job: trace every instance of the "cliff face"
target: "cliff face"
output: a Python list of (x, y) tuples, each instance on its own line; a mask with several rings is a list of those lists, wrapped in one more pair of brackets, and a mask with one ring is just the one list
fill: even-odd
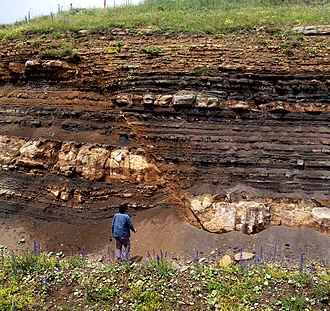
[[(233, 36), (156, 36), (147, 29), (132, 33), (118, 29), (103, 33), (90, 33), (66, 34), (55, 42), (51, 34), (28, 38), (25, 43), (17, 41), (1, 44), (0, 103), (1, 115), (0, 158), (1, 168), (0, 191), (1, 213), (21, 213), (45, 219), (59, 219), (73, 223), (112, 216), (115, 208), (124, 202), (137, 209), (176, 206), (181, 209), (191, 223), (212, 232), (239, 230), (246, 233), (254, 233), (272, 225), (308, 226), (329, 234), (330, 222), (330, 92), (330, 60), (327, 36), (273, 36), (262, 33)], [(80, 53), (60, 53), (63, 41)]]

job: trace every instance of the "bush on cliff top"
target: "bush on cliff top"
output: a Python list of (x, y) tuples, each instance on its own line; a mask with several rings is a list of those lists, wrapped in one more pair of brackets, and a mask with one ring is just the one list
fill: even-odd
[(162, 31), (175, 31), (196, 32), (215, 33), (232, 31), (240, 29), (251, 29), (262, 26), (281, 27), (306, 24), (315, 24), (329, 23), (330, 9), (330, 3), (326, 0), (247, 0), (225, 1), (215, 0), (147, 0), (142, 4), (138, 5), (104, 9), (76, 9), (69, 11), (61, 11), (51, 16), (44, 16), (32, 19), (29, 23), (21, 22), (17, 25), (0, 25), (0, 38), (9, 39), (24, 35), (29, 32), (44, 32), (70, 30), (75, 31), (83, 29), (105, 29), (113, 27), (133, 28), (140, 27), (153, 27)]

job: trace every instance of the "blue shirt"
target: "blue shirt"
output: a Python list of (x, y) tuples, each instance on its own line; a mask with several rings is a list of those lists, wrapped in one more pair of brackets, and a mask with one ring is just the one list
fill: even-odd
[(134, 231), (135, 233), (135, 230), (131, 221), (130, 217), (126, 214), (121, 213), (117, 213), (114, 217), (112, 223), (112, 233), (113, 237), (130, 237), (130, 230)]

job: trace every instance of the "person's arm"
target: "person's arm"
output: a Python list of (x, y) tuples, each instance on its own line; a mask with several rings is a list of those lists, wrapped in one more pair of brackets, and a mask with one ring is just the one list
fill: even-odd
[(129, 216), (127, 214), (127, 222), (128, 226), (130, 229), (131, 230), (134, 232), (136, 232), (136, 230), (133, 225)]
[(116, 216), (117, 215), (115, 215), (112, 222), (112, 230), (111, 228), (112, 235), (113, 237), (114, 231), (114, 227)]

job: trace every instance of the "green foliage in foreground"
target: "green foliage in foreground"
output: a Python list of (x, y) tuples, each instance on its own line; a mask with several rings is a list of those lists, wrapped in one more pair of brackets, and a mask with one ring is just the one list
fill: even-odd
[(22, 22), (18, 25), (0, 25), (0, 39), (12, 39), (33, 32), (52, 32), (68, 30), (77, 31), (84, 29), (107, 29), (113, 27), (131, 28), (150, 27), (157, 31), (173, 31), (217, 33), (239, 30), (247, 30), (262, 26), (277, 28), (289, 27), (294, 25), (315, 24), (324, 24), (329, 23), (330, 9), (330, 1), (324, 0), (223, 0), (147, 0), (144, 4), (105, 9), (76, 9), (65, 12), (59, 12), (51, 16), (44, 16), (33, 19), (29, 23)]
[(301, 261), (298, 267), (289, 264), (286, 268), (275, 263), (255, 262), (241, 262), (224, 267), (219, 264), (219, 258), (194, 258), (190, 261), (170, 260), (164, 254), (151, 256), (137, 264), (118, 264), (111, 261), (96, 262), (85, 258), (73, 257), (66, 258), (60, 254), (42, 254), (34, 252), (19, 254), (4, 254), (2, 251), (0, 259), (0, 310), (43, 310), (55, 305), (54, 310), (192, 310), (325, 310), (330, 304), (330, 268)]

